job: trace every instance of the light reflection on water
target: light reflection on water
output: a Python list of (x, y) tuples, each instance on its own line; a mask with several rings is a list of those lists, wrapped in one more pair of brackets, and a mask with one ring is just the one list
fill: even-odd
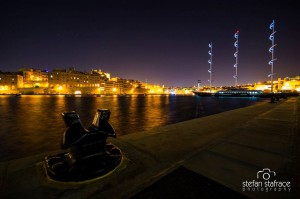
[(66, 111), (76, 111), (79, 115), (84, 126), (86, 127), (90, 125), (97, 109), (100, 108), (110, 109), (111, 113), (110, 122), (115, 129), (118, 136), (144, 131), (156, 127), (205, 116), (237, 108), (243, 107), (257, 103), (258, 99), (254, 98), (217, 98), (190, 96), (124, 96), (118, 97), (114, 96), (108, 97), (76, 97), (54, 96), (44, 96), (32, 95), (19, 97), (0, 95), (0, 161), (18, 158), (59, 149), (61, 140), (65, 127), (61, 114)]

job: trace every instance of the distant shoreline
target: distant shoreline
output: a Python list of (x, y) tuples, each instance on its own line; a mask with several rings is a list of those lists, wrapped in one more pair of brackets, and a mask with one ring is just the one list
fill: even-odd
[(71, 96), (69, 97), (76, 96), (93, 96), (97, 97), (106, 96), (149, 96), (147, 95), (154, 96), (158, 95), (161, 96), (177, 95), (182, 96), (192, 96), (195, 94), (0, 94), (0, 95), (11, 96), (35, 96), (40, 95), (44, 96), (48, 95), (55, 96)]

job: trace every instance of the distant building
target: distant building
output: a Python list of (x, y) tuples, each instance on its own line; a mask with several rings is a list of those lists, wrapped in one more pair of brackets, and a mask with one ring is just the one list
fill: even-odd
[(22, 88), (23, 86), (23, 76), (19, 75), (18, 73), (8, 72), (0, 72), (0, 94), (14, 94), (19, 93), (19, 89), (17, 88)]
[[(137, 80), (125, 79), (118, 77), (111, 77), (110, 73), (106, 73), (101, 70), (93, 70), (89, 73), (78, 71), (77, 72), (73, 66), (68, 69), (62, 69), (58, 68), (51, 71), (51, 72), (37, 69), (27, 68), (22, 68), (18, 70), (18, 72), (0, 72), (0, 94), (14, 94), (16, 93), (31, 94), (105, 94), (110, 95), (115, 94), (119, 95), (128, 94), (173, 94), (190, 95), (198, 87), (166, 87), (142, 82)], [(300, 76), (294, 76), (292, 77), (278, 78), (278, 80), (273, 82), (273, 92), (300, 92)], [(262, 83), (249, 84), (245, 85), (240, 85), (239, 88), (250, 90), (261, 90), (264, 92), (271, 92), (271, 81), (267, 81)], [(201, 91), (205, 92), (207, 91), (233, 88), (231, 87), (203, 87)]]
[(278, 81), (278, 89), (284, 92), (300, 92), (300, 76), (295, 76), (293, 77), (286, 77), (283, 79), (279, 78)]
[[(271, 83), (269, 82), (257, 82), (259, 83), (255, 83), (253, 89), (254, 90), (260, 90), (264, 92), (271, 92)], [(273, 89), (274, 92), (277, 92), (277, 89)], [(275, 82), (273, 85), (274, 86), (276, 86)]]
[(92, 70), (92, 73), (96, 73), (101, 75), (101, 79), (106, 80), (110, 80), (110, 73), (106, 73), (104, 72), (100, 69), (98, 70)]
[(23, 78), (23, 87), (19, 89), (21, 93), (33, 94), (43, 94), (48, 92), (48, 85), (49, 87), (48, 78), (48, 72), (37, 69), (27, 68), (23, 68), (18, 70), (19, 74), (22, 74)]
[(53, 94), (100, 94), (104, 92), (104, 88), (105, 80), (107, 80), (106, 76), (102, 74), (100, 74), (94, 71), (91, 72), (93, 73), (86, 73), (78, 71), (77, 71), (73, 68), (68, 69), (70, 70), (60, 69), (55, 69), (51, 72), (49, 74), (49, 92)]
[(39, 87), (48, 87), (48, 73), (45, 71), (44, 71), (37, 69), (31, 69), (23, 68), (18, 70), (21, 75), (22, 73), (23, 77), (24, 84), (23, 86), (24, 88)]
[[(300, 76), (296, 76), (292, 77), (286, 77), (282, 79), (283, 78), (278, 78), (278, 80), (277, 81), (273, 81), (273, 91), (276, 92), (300, 92)], [(269, 81), (262, 83), (256, 83), (254, 86), (254, 90), (261, 90), (265, 92), (271, 92), (271, 82)]]

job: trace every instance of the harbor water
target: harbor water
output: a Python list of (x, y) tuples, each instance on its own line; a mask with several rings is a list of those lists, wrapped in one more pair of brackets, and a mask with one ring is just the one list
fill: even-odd
[(91, 123), (97, 109), (108, 109), (111, 111), (110, 122), (115, 129), (118, 136), (145, 131), (157, 127), (206, 116), (259, 103), (266, 99), (254, 98), (220, 98), (214, 97), (149, 95), (147, 96), (131, 96), (77, 97), (75, 96), (71, 97), (60, 95), (26, 95), (19, 97), (4, 95), (0, 95), (0, 161), (9, 160), (52, 151), (60, 149), (60, 145), (63, 133), (66, 129), (61, 114), (67, 111), (76, 111), (79, 115), (84, 126), (88, 127)]

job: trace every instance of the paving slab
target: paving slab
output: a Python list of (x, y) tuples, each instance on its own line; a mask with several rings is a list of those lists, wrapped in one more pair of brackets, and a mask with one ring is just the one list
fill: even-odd
[(243, 130), (243, 132), (238, 133), (233, 136), (228, 140), (225, 141), (229, 142), (250, 147), (256, 149), (275, 153), (284, 155), (289, 154), (292, 152), (292, 148), (290, 148), (291, 140), (290, 136), (278, 134), (270, 132), (262, 133), (258, 131), (252, 130), (254, 131), (247, 131)]

